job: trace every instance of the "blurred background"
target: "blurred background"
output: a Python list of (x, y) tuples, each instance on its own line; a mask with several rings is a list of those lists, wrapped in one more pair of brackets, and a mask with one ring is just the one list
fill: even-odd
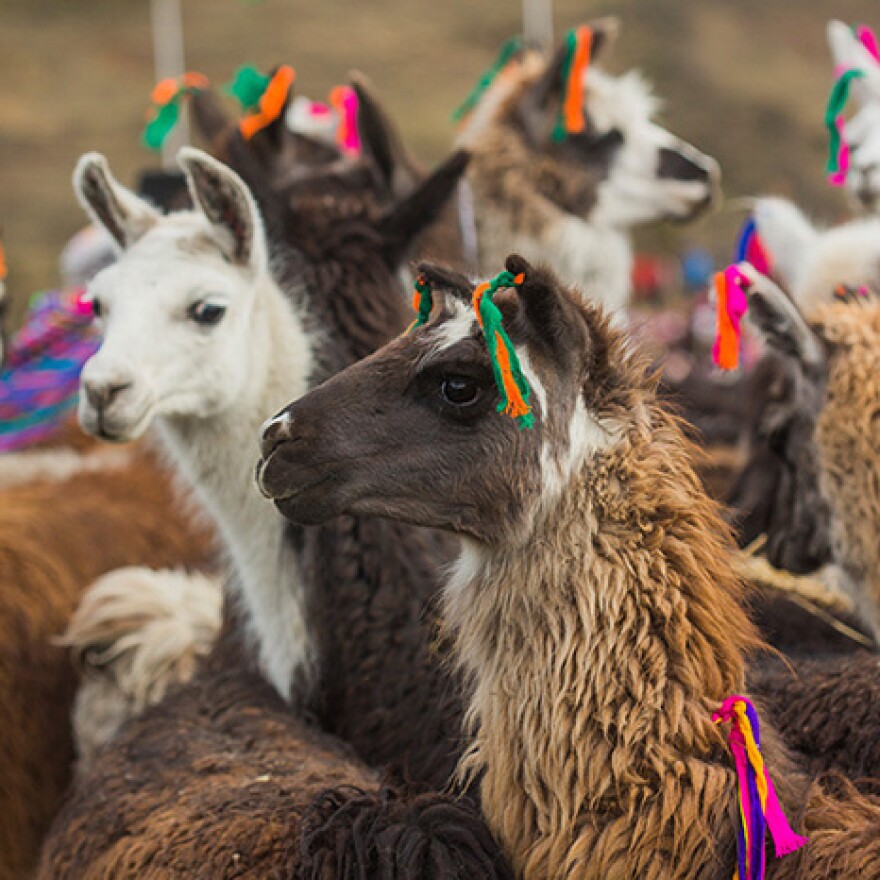
[[(831, 222), (848, 213), (844, 195), (824, 182), (826, 142), (822, 119), (833, 71), (825, 39), (825, 23), (833, 17), (852, 22), (865, 18), (869, 4), (855, 0), (824, 2), (797, 0), (618, 0), (553, 0), (555, 34), (595, 16), (614, 12), (623, 19), (621, 38), (605, 64), (614, 73), (638, 67), (663, 99), (662, 123), (721, 161), (726, 199), (765, 192), (790, 196), (816, 217)], [(71, 191), (70, 176), (77, 157), (88, 149), (105, 152), (122, 182), (133, 185), (139, 170), (161, 164), (139, 141), (155, 77), (149, 0), (0, 0), (0, 66), (4, 87), (0, 96), (0, 218), (7, 254), (14, 325), (32, 293), (56, 285), (59, 249), (85, 222)], [(205, 73), (215, 85), (228, 82), (236, 66), (252, 62), (264, 71), (277, 63), (291, 63), (297, 71), (296, 92), (320, 100), (353, 67), (372, 77), (416, 155), (428, 164), (440, 159), (454, 138), (449, 115), (492, 61), (503, 39), (522, 30), (522, 4), (514, 0), (181, 0), (187, 69)], [(706, 247), (721, 261), (729, 257), (744, 212), (734, 203), (691, 227), (645, 230), (638, 247), (649, 252), (674, 254), (695, 246)]]

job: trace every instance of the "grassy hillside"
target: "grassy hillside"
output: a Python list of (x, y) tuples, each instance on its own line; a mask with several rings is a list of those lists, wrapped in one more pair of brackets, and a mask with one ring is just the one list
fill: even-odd
[[(790, 195), (821, 216), (833, 219), (846, 210), (842, 196), (826, 187), (822, 170), (825, 142), (820, 120), (832, 70), (824, 39), (824, 24), (831, 15), (855, 20), (868, 4), (856, 1), (744, 0), (622, 0), (596, 3), (555, 0), (555, 19), (559, 30), (596, 15), (614, 11), (624, 19), (622, 38), (608, 66), (619, 71), (638, 65), (665, 99), (664, 123), (722, 161), (727, 198), (768, 191)], [(106, 152), (122, 181), (131, 181), (137, 169), (158, 161), (138, 144), (148, 97), (153, 82), (149, 3), (139, 0), (0, 0), (1, 68), (5, 87), (0, 97), (0, 215), (10, 263), (9, 287), (20, 306), (32, 291), (55, 284), (58, 249), (84, 221), (68, 184), (76, 156), (91, 148)], [(286, 60), (296, 67), (301, 91), (320, 97), (352, 67), (362, 68), (374, 79), (394, 111), (415, 152), (428, 161), (441, 157), (450, 141), (449, 113), (491, 60), (502, 39), (520, 29), (520, 3), (463, 0), (184, 0), (188, 68), (204, 71), (214, 82), (225, 82), (236, 65), (250, 60), (262, 67)], [(686, 242), (704, 242), (725, 254), (741, 214), (725, 211), (693, 228), (652, 233), (646, 241), (655, 249), (676, 249)]]

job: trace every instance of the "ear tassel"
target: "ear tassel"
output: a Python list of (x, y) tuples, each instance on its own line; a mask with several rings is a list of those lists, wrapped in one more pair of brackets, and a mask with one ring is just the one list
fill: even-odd
[(747, 262), (762, 274), (769, 275), (771, 271), (771, 261), (768, 253), (758, 233), (754, 217), (748, 217), (740, 231), (735, 253), (734, 263)]
[(465, 99), (452, 113), (452, 120), (457, 123), (462, 122), (475, 108), (483, 95), (516, 55), (522, 48), (522, 39), (518, 35), (508, 38), (502, 45), (496, 58), (492, 65), (483, 73), (475, 86)]
[(420, 275), (416, 278), (413, 299), (413, 307), (417, 314), (416, 318), (407, 329), (407, 333), (414, 329), (427, 323), (433, 307), (432, 289), (424, 277)]
[(739, 783), (739, 801), (741, 825), (737, 830), (738, 844), (738, 869), (734, 876), (735, 880), (764, 880), (766, 859), (765, 838), (768, 829), (773, 840), (776, 857), (782, 857), (798, 850), (809, 842), (807, 838), (796, 833), (790, 826), (784, 814), (772, 781), (767, 771), (760, 748), (760, 724), (754, 705), (745, 697), (734, 695), (725, 700), (721, 707), (711, 717), (716, 724), (732, 723), (728, 741), (733, 755)]
[(249, 140), (258, 132), (268, 126), (280, 117), (286, 106), (290, 89), (296, 77), (294, 69), (287, 65), (282, 65), (270, 76), (263, 76), (252, 67), (240, 68), (228, 91), (237, 96), (245, 109), (253, 111), (240, 120), (239, 129), (245, 140)]
[(350, 86), (336, 86), (330, 91), (329, 98), (331, 106), (336, 110), (339, 120), (336, 137), (336, 141), (341, 151), (349, 155), (359, 155), (361, 151), (361, 144), (357, 124), (358, 100), (356, 92)]
[(721, 369), (728, 370), (736, 369), (739, 363), (739, 355), (741, 331), (741, 320), (748, 308), (748, 301), (743, 288), (749, 282), (735, 264), (716, 274), (714, 280), (716, 299), (716, 336), (712, 351), (714, 361)]
[(562, 70), (562, 99), (556, 122), (552, 134), (552, 139), (556, 142), (563, 142), (568, 135), (581, 132), (585, 129), (584, 106), (584, 84), (585, 74), (590, 62), (593, 33), (589, 27), (582, 26), (571, 30), (566, 34), (567, 50)]
[(826, 167), (829, 181), (832, 185), (840, 186), (845, 183), (849, 165), (849, 149), (845, 136), (845, 122), (843, 111), (848, 100), (852, 81), (865, 76), (865, 72), (858, 69), (850, 69), (844, 71), (834, 83), (827, 103), (824, 121), (829, 134), (829, 155)]
[(862, 24), (854, 26), (854, 33), (865, 48), (878, 63), (880, 63), (880, 47), (878, 44), (876, 36), (871, 28)]
[(208, 78), (197, 72), (188, 72), (177, 78), (168, 78), (157, 83), (151, 93), (152, 106), (148, 113), (148, 121), (142, 137), (143, 142), (150, 150), (160, 150), (179, 120), (180, 106), (185, 98), (195, 91), (207, 88), (209, 84)]
[(497, 386), (502, 398), (497, 411), (506, 413), (515, 419), (520, 429), (529, 429), (534, 427), (534, 418), (529, 402), (530, 388), (524, 375), (515, 349), (503, 326), (501, 313), (491, 298), (499, 288), (518, 286), (524, 282), (524, 274), (515, 275), (505, 270), (490, 281), (476, 286), (473, 295), (473, 306), (487, 345)]

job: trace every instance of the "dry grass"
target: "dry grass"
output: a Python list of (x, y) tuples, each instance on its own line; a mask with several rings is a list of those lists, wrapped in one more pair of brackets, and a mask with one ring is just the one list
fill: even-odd
[[(855, 0), (803, 3), (799, 0), (707, 0), (685, 3), (674, 0), (611, 0), (603, 4), (556, 0), (556, 23), (559, 30), (593, 15), (615, 11), (624, 17), (624, 38), (610, 65), (618, 69), (639, 64), (668, 101), (665, 119), (672, 128), (720, 158), (725, 169), (727, 196), (769, 191), (789, 194), (832, 219), (845, 208), (841, 196), (825, 187), (822, 172), (824, 142), (820, 119), (831, 75), (823, 26), (830, 15), (857, 17), (865, 5)], [(3, 90), (0, 101), (0, 215), (9, 253), (11, 290), (19, 309), (33, 291), (55, 284), (58, 249), (84, 221), (70, 191), (69, 176), (77, 155), (91, 148), (107, 152), (123, 180), (132, 181), (137, 169), (157, 162), (138, 144), (147, 97), (153, 81), (148, 0), (1, 0)], [(438, 159), (451, 141), (449, 113), (489, 62), (502, 39), (520, 28), (520, 3), (465, 0), (261, 0), (184, 0), (189, 66), (223, 83), (236, 65), (251, 60), (264, 68), (283, 59), (296, 65), (302, 91), (319, 97), (351, 67), (362, 68), (377, 82), (419, 156)], [(649, 238), (651, 246), (672, 249), (686, 243), (709, 243), (723, 256), (741, 217), (731, 211), (709, 219), (693, 230), (656, 233)]]

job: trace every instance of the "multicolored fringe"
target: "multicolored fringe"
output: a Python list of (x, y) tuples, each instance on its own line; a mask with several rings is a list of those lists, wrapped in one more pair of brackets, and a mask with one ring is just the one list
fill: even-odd
[(352, 156), (358, 156), (361, 151), (361, 143), (357, 124), (358, 100), (356, 92), (349, 86), (341, 85), (333, 88), (329, 95), (330, 104), (336, 112), (339, 120), (336, 135), (336, 143), (342, 153)]
[(503, 43), (494, 62), (481, 76), (475, 86), (465, 99), (452, 113), (453, 122), (462, 122), (475, 108), (483, 95), (489, 88), (498, 76), (521, 50), (523, 45), (522, 38), (514, 35)]
[(758, 234), (754, 217), (748, 217), (744, 223), (739, 235), (734, 258), (734, 263), (749, 262), (756, 270), (765, 275), (769, 275), (771, 271), (771, 259)]
[(151, 94), (152, 106), (148, 112), (148, 121), (142, 137), (143, 142), (149, 149), (157, 151), (161, 149), (180, 117), (180, 108), (183, 100), (194, 92), (209, 87), (209, 79), (202, 74), (197, 72), (188, 72), (179, 77), (165, 79), (156, 84)]
[(585, 129), (584, 104), (584, 86), (585, 72), (589, 65), (593, 35), (590, 27), (583, 26), (568, 31), (565, 37), (567, 48), (561, 74), (562, 84), (562, 97), (555, 125), (551, 137), (556, 142), (562, 142), (571, 134), (579, 133)]
[(741, 320), (748, 308), (748, 301), (743, 288), (749, 283), (737, 265), (730, 265), (722, 272), (715, 273), (714, 282), (716, 298), (716, 336), (712, 351), (713, 359), (716, 365), (725, 370), (736, 369), (739, 363), (739, 356), (741, 332)]
[(741, 823), (737, 830), (738, 844), (738, 868), (733, 880), (764, 880), (766, 861), (765, 838), (768, 829), (773, 840), (776, 856), (781, 857), (794, 852), (808, 843), (808, 839), (794, 832), (786, 819), (771, 779), (767, 771), (760, 748), (760, 727), (757, 713), (752, 703), (745, 697), (734, 695), (727, 698), (719, 709), (711, 717), (716, 724), (731, 723), (728, 741), (734, 759), (739, 785), (739, 802)]
[(277, 120), (286, 108), (291, 87), (296, 77), (294, 69), (287, 65), (281, 65), (270, 76), (264, 76), (252, 66), (241, 67), (236, 73), (233, 82), (227, 86), (227, 91), (238, 99), (248, 113), (239, 123), (239, 129), (245, 140), (249, 140), (258, 132)]
[(830, 93), (826, 109), (824, 121), (829, 134), (829, 155), (826, 167), (829, 183), (835, 186), (841, 186), (845, 183), (849, 167), (849, 147), (845, 135), (845, 121), (843, 111), (848, 100), (852, 81), (865, 76), (865, 71), (858, 69), (844, 70), (835, 82)]
[(413, 307), (417, 314), (416, 318), (407, 329), (407, 333), (414, 329), (427, 323), (433, 307), (433, 302), (432, 289), (424, 276), (420, 275), (415, 280), (413, 300)]
[(487, 346), (497, 386), (502, 398), (497, 408), (498, 412), (503, 412), (515, 419), (520, 429), (533, 428), (534, 418), (529, 402), (530, 388), (522, 370), (515, 348), (503, 327), (501, 312), (491, 299), (499, 288), (519, 286), (524, 280), (524, 274), (516, 275), (504, 270), (490, 281), (476, 286), (473, 295), (473, 306)]
[(85, 298), (83, 289), (43, 293), (35, 298), (23, 327), (12, 340), (6, 366), (0, 374), (0, 451), (10, 451), (27, 447), (56, 433), (77, 403), (80, 373), (84, 364), (98, 348), (101, 339), (94, 327), (91, 303)]

